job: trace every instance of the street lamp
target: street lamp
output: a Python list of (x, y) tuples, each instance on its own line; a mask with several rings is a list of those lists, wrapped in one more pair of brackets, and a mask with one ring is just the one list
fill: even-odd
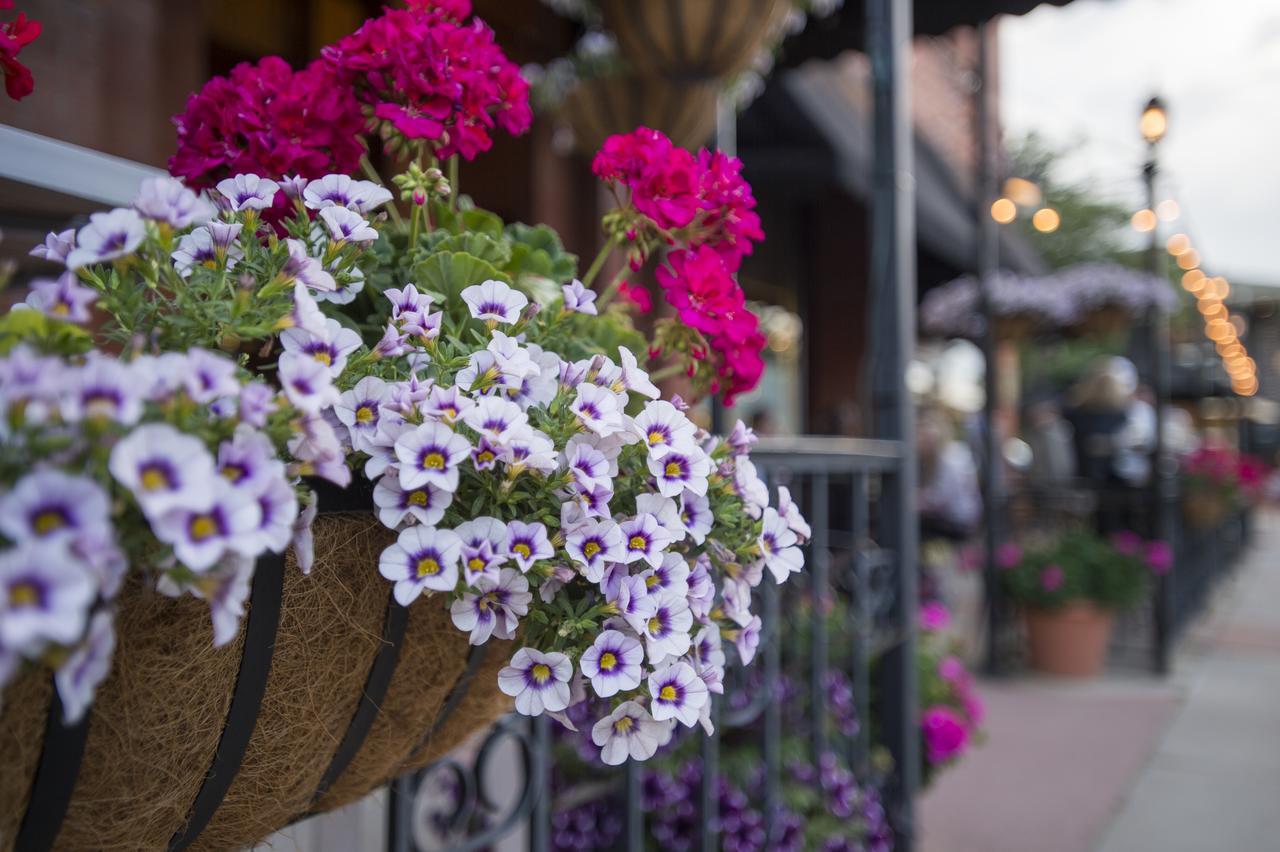
[(1164, 137), (1167, 128), (1167, 114), (1163, 101), (1157, 96), (1153, 96), (1146, 105), (1141, 115), (1140, 122), (1140, 130), (1143, 137), (1151, 146), (1157, 143)]
[[(1169, 343), (1167, 317), (1153, 306), (1147, 327), (1155, 406), (1155, 433), (1151, 455), (1151, 503), (1155, 512), (1152, 527), (1153, 538), (1173, 544), (1175, 483), (1165, 451), (1165, 409), (1170, 393)], [(1149, 273), (1163, 276), (1163, 262), (1156, 211), (1157, 147), (1169, 128), (1166, 106), (1159, 97), (1152, 97), (1143, 109), (1139, 121), (1140, 134), (1147, 144), (1147, 154), (1142, 170), (1147, 198), (1147, 210), (1151, 211), (1146, 263)], [(1158, 579), (1155, 607), (1154, 667), (1162, 674), (1168, 671), (1172, 632), (1174, 571)], [(1192, 261), (1189, 240), (1187, 250), (1178, 257), (1179, 265), (1188, 271), (1199, 266)]]

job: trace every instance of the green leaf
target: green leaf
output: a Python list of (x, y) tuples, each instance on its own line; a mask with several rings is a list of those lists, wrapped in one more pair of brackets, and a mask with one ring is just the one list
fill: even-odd
[(442, 295), (450, 307), (462, 305), (460, 294), (463, 289), (490, 279), (500, 280), (510, 285), (511, 279), (487, 261), (465, 252), (444, 251), (430, 257), (414, 266), (413, 273), (420, 288), (432, 290)]
[(507, 227), (506, 234), (511, 243), (511, 259), (506, 271), (517, 281), (523, 284), (525, 279), (547, 278), (556, 285), (567, 283), (576, 275), (578, 260), (576, 256), (565, 251), (558, 235), (546, 225), (531, 226), (523, 223), (515, 223)]

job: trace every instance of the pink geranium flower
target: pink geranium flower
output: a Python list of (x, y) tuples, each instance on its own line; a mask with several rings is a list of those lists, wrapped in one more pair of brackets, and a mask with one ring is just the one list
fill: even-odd
[(918, 620), (921, 629), (928, 632), (936, 632), (945, 630), (950, 625), (951, 619), (950, 614), (945, 605), (939, 602), (933, 601), (921, 605), (919, 609)]
[(964, 752), (969, 742), (969, 732), (964, 720), (952, 709), (943, 705), (937, 705), (927, 709), (922, 716), (921, 724), (925, 745), (926, 757), (930, 764), (937, 765), (950, 761)]
[(1052, 564), (1044, 567), (1041, 572), (1040, 577), (1040, 582), (1043, 589), (1048, 592), (1055, 592), (1061, 588), (1065, 580), (1065, 573), (1061, 567), (1057, 565)]

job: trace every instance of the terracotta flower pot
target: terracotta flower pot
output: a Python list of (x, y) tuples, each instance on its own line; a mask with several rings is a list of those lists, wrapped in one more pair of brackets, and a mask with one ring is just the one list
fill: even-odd
[(749, 65), (771, 34), (776, 32), (791, 6), (790, 0), (672, 0), (668, 2), (641, 2), (637, 0), (600, 0), (605, 26), (616, 36), (620, 50), (631, 67), (647, 75), (658, 75), (679, 80), (711, 80), (741, 71)]
[(1114, 618), (1112, 611), (1099, 607), (1091, 602), (1077, 601), (1052, 610), (1028, 607), (1025, 612), (1032, 667), (1048, 674), (1075, 677), (1093, 677), (1100, 672), (1105, 661)]
[(716, 87), (707, 82), (675, 82), (660, 78), (620, 75), (581, 82), (569, 92), (560, 108), (561, 115), (574, 131), (575, 144), (580, 152), (589, 156), (598, 151), (607, 137), (615, 134), (628, 133), (641, 126), (663, 131), (678, 147), (695, 148), (707, 143), (714, 129), (716, 110)]
[(291, 557), (259, 561), (239, 637), (214, 649), (207, 605), (189, 595), (169, 599), (136, 580), (122, 590), (117, 609), (118, 642), (110, 672), (81, 726), (64, 727), (48, 671), (32, 667), (6, 688), (0, 715), (0, 848), (71, 850), (224, 849), (245, 848), (303, 816), (336, 808), (361, 797), (410, 769), (429, 763), (510, 709), (510, 700), (497, 691), (496, 672), (512, 654), (509, 641), (475, 654), (438, 599), (420, 599), (408, 608), (398, 607), (377, 568), (378, 554), (395, 535), (368, 513), (321, 516), (315, 523), (316, 564), (305, 576)]

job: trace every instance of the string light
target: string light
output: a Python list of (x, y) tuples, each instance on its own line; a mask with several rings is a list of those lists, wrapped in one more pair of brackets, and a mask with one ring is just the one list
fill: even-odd
[(1149, 209), (1143, 209), (1134, 213), (1131, 218), (1131, 224), (1134, 229), (1140, 232), (1150, 232), (1156, 227), (1157, 221), (1156, 213)]
[(1016, 218), (1017, 212), (1017, 205), (1009, 198), (1001, 197), (992, 203), (991, 208), (991, 215), (994, 220), (1001, 224), (1009, 224)]
[(1159, 219), (1166, 222), (1175, 221), (1180, 215), (1180, 207), (1176, 200), (1171, 199), (1167, 199), (1157, 204), (1156, 211)]
[(1184, 270), (1188, 270), (1198, 267), (1200, 264), (1199, 254), (1193, 249), (1189, 248), (1184, 252), (1177, 256), (1177, 265)]
[(1166, 246), (1169, 253), (1174, 256), (1178, 256), (1189, 250), (1191, 247), (1190, 239), (1186, 234), (1178, 233), (1169, 237)]
[(1057, 230), (1060, 225), (1061, 219), (1059, 213), (1054, 209), (1047, 207), (1043, 207), (1034, 213), (1032, 219), (1033, 228), (1043, 233), (1051, 233)]

